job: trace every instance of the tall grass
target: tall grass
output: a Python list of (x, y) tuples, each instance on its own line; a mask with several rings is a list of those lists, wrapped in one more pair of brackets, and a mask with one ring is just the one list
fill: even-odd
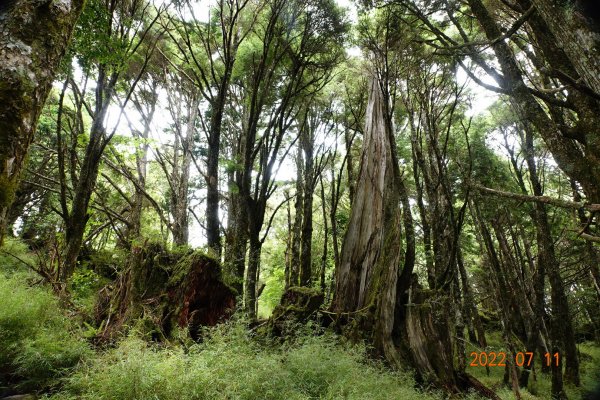
[(68, 373), (81, 359), (90, 355), (91, 351), (79, 333), (76, 325), (61, 309), (55, 296), (45, 287), (29, 284), (33, 276), (16, 268), (9, 271), (5, 268), (0, 271), (0, 386), (15, 388), (22, 390), (43, 390), (54, 386), (58, 378)]
[(64, 392), (54, 395), (55, 399), (248, 399), (434, 399), (434, 395), (419, 392), (414, 387), (414, 381), (408, 374), (391, 372), (367, 360), (364, 348), (341, 346), (333, 336), (310, 337), (290, 346), (266, 346), (258, 343), (250, 337), (245, 326), (241, 323), (234, 322), (212, 330), (203, 343), (186, 346), (177, 345), (164, 347), (149, 344), (133, 336), (126, 339), (117, 347), (106, 352), (82, 368), (69, 379)]

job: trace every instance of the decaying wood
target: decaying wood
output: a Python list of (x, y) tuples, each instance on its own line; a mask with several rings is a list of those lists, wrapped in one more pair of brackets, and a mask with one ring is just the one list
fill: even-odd
[(267, 324), (267, 333), (274, 336), (283, 337), (294, 333), (296, 323), (304, 323), (317, 313), (324, 300), (323, 293), (311, 288), (294, 286), (287, 289), (283, 294), (280, 302), (274, 310), (272, 315)]
[(110, 340), (125, 332), (132, 322), (142, 319), (147, 333), (154, 339), (168, 337), (174, 327), (189, 328), (190, 335), (195, 339), (199, 338), (201, 326), (213, 326), (229, 318), (235, 309), (237, 292), (223, 282), (220, 265), (216, 260), (200, 252), (181, 254), (170, 252), (157, 244), (147, 244), (142, 247), (134, 247), (126, 269), (121, 273), (115, 283), (107, 286), (101, 290), (95, 313), (96, 322), (100, 327), (98, 337), (99, 341)]

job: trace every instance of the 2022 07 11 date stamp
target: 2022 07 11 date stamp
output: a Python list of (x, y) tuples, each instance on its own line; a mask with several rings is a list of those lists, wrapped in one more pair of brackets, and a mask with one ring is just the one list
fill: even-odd
[[(471, 352), (470, 355), (471, 361), (469, 366), (474, 367), (506, 367), (507, 355), (505, 352), (495, 352)], [(516, 352), (514, 358), (514, 363), (520, 367), (530, 367), (535, 356), (533, 352)], [(545, 353), (543, 359), (545, 366), (559, 365), (559, 352), (555, 353)]]

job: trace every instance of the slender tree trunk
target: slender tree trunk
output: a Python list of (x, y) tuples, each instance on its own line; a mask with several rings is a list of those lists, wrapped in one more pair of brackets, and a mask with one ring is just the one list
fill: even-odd
[(108, 107), (108, 101), (104, 104), (100, 105), (96, 113), (91, 130), (89, 143), (88, 143), (75, 190), (71, 208), (69, 215), (64, 216), (66, 225), (65, 236), (65, 240), (66, 244), (63, 265), (60, 272), (60, 276), (62, 283), (66, 282), (70, 278), (76, 267), (77, 261), (83, 241), (85, 231), (88, 219), (89, 219), (88, 208), (96, 183), (101, 159), (104, 148), (106, 144), (106, 136), (104, 124), (104, 120)]
[(516, 354), (512, 333), (510, 329), (511, 321), (511, 304), (516, 305), (514, 294), (510, 291), (507, 278), (503, 270), (499, 255), (495, 249), (493, 240), (490, 232), (482, 216), (478, 206), (472, 202), (471, 206), (474, 217), (478, 224), (480, 233), (483, 240), (487, 255), (487, 259), (490, 266), (492, 281), (501, 315), (502, 332), (504, 340), (509, 349), (509, 355), (507, 355), (507, 359), (504, 381), (506, 384), (510, 380), (511, 385), (516, 398), (520, 399), (518, 376), (514, 362)]
[(210, 131), (208, 141), (208, 148), (206, 178), (207, 187), (206, 210), (206, 223), (207, 245), (220, 259), (221, 251), (220, 224), (219, 213), (219, 165), (220, 143), (223, 117), (232, 69), (234, 65), (226, 65), (226, 69), (220, 85), (217, 97), (211, 106), (211, 110)]
[(189, 233), (189, 216), (188, 207), (189, 181), (195, 130), (195, 126), (198, 115), (198, 109), (200, 101), (198, 97), (194, 96), (191, 102), (190, 101), (185, 132), (185, 136), (180, 138), (180, 143), (181, 149), (175, 148), (174, 151), (178, 153), (178, 158), (179, 162), (174, 162), (173, 175), (172, 180), (174, 188), (171, 198), (172, 198), (173, 232), (173, 239), (175, 244), (179, 246), (188, 245)]
[(260, 267), (262, 244), (259, 237), (260, 229), (256, 230), (251, 227), (250, 232), (248, 266), (246, 273), (245, 288), (245, 307), (249, 318), (252, 320), (256, 319), (258, 303), (257, 302), (257, 285)]
[(324, 227), (324, 231), (323, 248), (321, 261), (320, 280), (320, 287), (322, 292), (325, 293), (326, 287), (325, 281), (328, 252), (329, 229), (328, 226), (328, 218), (326, 209), (325, 192), (322, 174), (319, 179), (320, 181), (321, 196), (322, 215)]
[(303, 170), (303, 159), (302, 152), (299, 150), (297, 154), (296, 161), (297, 172), (296, 185), (295, 214), (292, 233), (290, 273), (290, 281), (289, 286), (297, 286), (300, 282), (300, 272), (302, 245), (302, 236), (304, 193), (304, 185), (303, 181), (304, 177)]
[[(553, 335), (553, 346), (558, 349), (557, 340), (561, 340), (564, 346), (566, 362), (565, 379), (576, 386), (580, 386), (579, 362), (569, 306), (562, 278), (560, 274), (560, 265), (556, 257), (551, 230), (544, 203), (535, 202), (534, 206), (535, 212), (535, 219), (539, 249), (539, 264), (543, 263), (548, 274), (551, 287), (552, 316), (551, 329), (559, 335)], [(533, 136), (530, 128), (526, 129), (525, 156), (528, 167), (529, 174), (534, 196), (543, 196), (543, 191), (537, 173), (534, 155)]]
[(336, 272), (338, 268), (340, 263), (340, 253), (338, 241), (339, 236), (338, 232), (337, 219), (337, 206), (339, 203), (339, 191), (337, 186), (335, 176), (334, 167), (332, 164), (331, 175), (331, 206), (329, 216), (331, 223), (332, 244), (334, 255), (334, 265)]
[(19, 178), (27, 157), (29, 146), (32, 142), (42, 108), (51, 89), (53, 80), (60, 62), (64, 55), (74, 27), (83, 7), (84, 0), (75, 0), (64, 2), (45, 0), (14, 0), (0, 7), (0, 86), (0, 154), (0, 246), (2, 243), (7, 223), (8, 210), (12, 203), (19, 184)]
[(285, 260), (284, 282), (285, 282), (284, 290), (288, 291), (287, 290), (290, 286), (290, 281), (292, 249), (292, 228), (291, 208), (290, 203), (289, 193), (287, 190), (283, 193), (285, 194), (286, 202), (287, 229), (286, 241)]
[(352, 204), (356, 190), (356, 178), (354, 168), (354, 160), (352, 152), (352, 146), (353, 138), (350, 133), (349, 129), (346, 128), (344, 131), (344, 143), (346, 147), (346, 154), (347, 158), (346, 165), (348, 179), (348, 183), (350, 204)]
[(314, 148), (312, 126), (307, 122), (304, 127), (300, 140), (304, 155), (304, 176), (303, 180), (304, 184), (304, 194), (302, 216), (300, 268), (300, 286), (310, 286), (312, 275), (312, 244), (313, 222), (313, 198), (315, 182), (314, 159)]
[(243, 287), (246, 258), (248, 238), (248, 224), (247, 211), (245, 205), (236, 190), (230, 190), (230, 200), (228, 210), (228, 223), (227, 250), (224, 255), (226, 269), (230, 277), (232, 286), (237, 290), (239, 296), (243, 295), (244, 285)]
[(136, 152), (137, 183), (135, 186), (135, 192), (132, 201), (131, 211), (128, 219), (129, 226), (125, 236), (130, 241), (139, 238), (141, 233), (141, 224), (143, 204), (145, 198), (146, 178), (147, 174), (148, 152), (149, 148), (148, 139), (152, 121), (156, 110), (156, 93), (153, 93), (152, 100), (149, 111), (144, 120), (144, 130), (139, 134), (139, 138), (143, 141), (141, 145)]

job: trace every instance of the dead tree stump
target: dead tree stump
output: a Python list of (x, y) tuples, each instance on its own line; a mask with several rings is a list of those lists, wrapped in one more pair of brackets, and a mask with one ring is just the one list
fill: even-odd
[(175, 326), (188, 327), (191, 337), (198, 340), (201, 326), (213, 326), (229, 318), (235, 309), (237, 292), (223, 281), (219, 262), (201, 252), (174, 253), (167, 250), (160, 244), (148, 244), (134, 248), (125, 268), (119, 275), (116, 281), (106, 286), (100, 291), (95, 312), (95, 319), (98, 326), (97, 342), (113, 340), (135, 325), (154, 340), (160, 340), (169, 336)]
[(295, 324), (307, 322), (311, 317), (317, 313), (324, 300), (323, 293), (317, 290), (305, 287), (290, 287), (283, 294), (279, 305), (276, 306), (270, 319), (267, 325), (268, 334), (279, 337), (287, 336), (291, 332), (290, 330)]
[(220, 264), (214, 259), (200, 252), (195, 252), (181, 259), (174, 268), (174, 273), (169, 281), (168, 295), (170, 307), (169, 312), (172, 313), (171, 321), (175, 321), (181, 327), (188, 326), (193, 339), (198, 339), (201, 327), (206, 326), (213, 326), (229, 318), (235, 309), (237, 292), (232, 288), (223, 282)]

